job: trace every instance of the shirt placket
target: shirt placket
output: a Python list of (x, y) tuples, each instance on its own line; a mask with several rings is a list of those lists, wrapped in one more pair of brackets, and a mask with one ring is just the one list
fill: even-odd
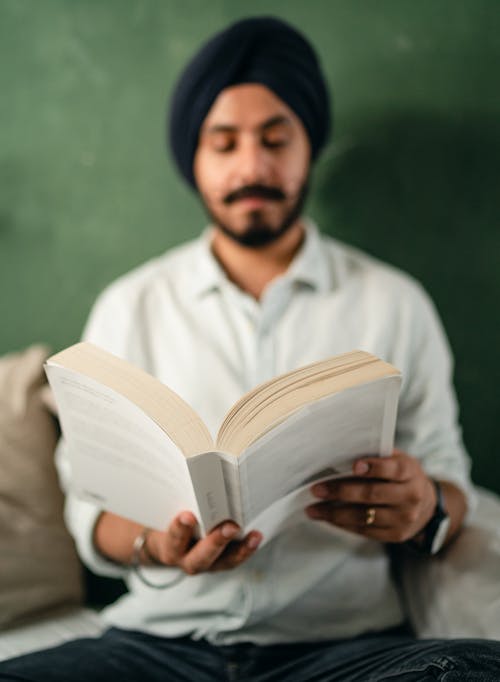
[(255, 384), (261, 383), (275, 377), (277, 372), (277, 355), (278, 351), (276, 329), (277, 323), (289, 303), (291, 292), (291, 283), (284, 279), (279, 279), (276, 283), (270, 286), (262, 300), (260, 306), (258, 323), (256, 329), (255, 365)]

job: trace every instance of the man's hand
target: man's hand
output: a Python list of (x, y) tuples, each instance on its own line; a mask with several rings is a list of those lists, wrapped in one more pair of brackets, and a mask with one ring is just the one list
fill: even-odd
[[(322, 501), (308, 507), (306, 511), (310, 518), (326, 521), (352, 532), (358, 533), (385, 543), (401, 543), (417, 535), (425, 526), (432, 516), (436, 505), (436, 492), (433, 484), (423, 470), (418, 460), (399, 450), (394, 450), (393, 455), (386, 457), (365, 457), (355, 462), (353, 469), (354, 477), (328, 481), (312, 486), (312, 493)], [(466, 503), (462, 503), (462, 516)]]
[(165, 532), (151, 531), (147, 538), (147, 552), (155, 561), (168, 566), (176, 566), (191, 576), (202, 572), (226, 570), (237, 567), (245, 561), (254, 553), (262, 539), (262, 535), (256, 531), (252, 531), (244, 538), (238, 541), (234, 540), (240, 528), (232, 521), (226, 521), (219, 525), (202, 539), (195, 540), (194, 535), (196, 524), (196, 519), (192, 513), (185, 511), (176, 516)]
[[(196, 518), (191, 512), (185, 511), (175, 517), (166, 531), (152, 530), (148, 532), (140, 557), (144, 564), (158, 563), (179, 568), (191, 575), (206, 571), (228, 570), (242, 564), (254, 553), (262, 539), (261, 533), (253, 530), (240, 540), (234, 540), (240, 528), (232, 521), (223, 522), (202, 539), (195, 539)], [(105, 557), (121, 564), (130, 564), (132, 560), (134, 541), (145, 528), (141, 525), (110, 512), (102, 512), (95, 525), (93, 539), (96, 549)]]

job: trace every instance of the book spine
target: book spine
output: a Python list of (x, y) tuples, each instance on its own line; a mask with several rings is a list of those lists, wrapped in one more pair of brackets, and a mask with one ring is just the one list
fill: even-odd
[(238, 525), (243, 526), (244, 522), (242, 507), (240, 460), (233, 455), (221, 451), (217, 453), (220, 459), (224, 480), (230, 514), (230, 518), (235, 521)]
[(207, 533), (221, 522), (231, 517), (220, 457), (217, 452), (206, 452), (188, 458), (187, 462), (198, 506), (200, 518), (199, 519), (202, 535)]

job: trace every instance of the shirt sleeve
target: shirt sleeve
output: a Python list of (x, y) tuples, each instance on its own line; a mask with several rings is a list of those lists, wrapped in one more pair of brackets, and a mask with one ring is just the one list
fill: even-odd
[(434, 306), (427, 295), (419, 286), (415, 285), (410, 302), (409, 323), (406, 330), (407, 340), (405, 358), (401, 358), (404, 378), (398, 413), (396, 432), (396, 446), (420, 459), (427, 474), (433, 478), (449, 481), (458, 486), (465, 494), (470, 512), (475, 506), (475, 497), (470, 477), (470, 459), (463, 444), (461, 430), (458, 419), (458, 407), (452, 379), (453, 364), (451, 352), (442, 326)]

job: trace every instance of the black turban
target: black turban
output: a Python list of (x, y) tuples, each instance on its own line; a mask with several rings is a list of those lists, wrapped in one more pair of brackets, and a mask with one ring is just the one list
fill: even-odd
[(193, 162), (198, 142), (200, 128), (213, 103), (221, 91), (227, 87), (243, 83), (259, 83), (265, 85), (289, 106), (301, 120), (309, 137), (313, 160), (327, 141), (330, 128), (330, 111), (328, 91), (315, 53), (311, 45), (298, 31), (279, 19), (268, 17), (255, 17), (236, 22), (209, 40), (189, 63), (179, 78), (172, 96), (169, 129), (169, 136), (172, 152), (182, 174), (192, 186), (196, 187), (193, 171)]

